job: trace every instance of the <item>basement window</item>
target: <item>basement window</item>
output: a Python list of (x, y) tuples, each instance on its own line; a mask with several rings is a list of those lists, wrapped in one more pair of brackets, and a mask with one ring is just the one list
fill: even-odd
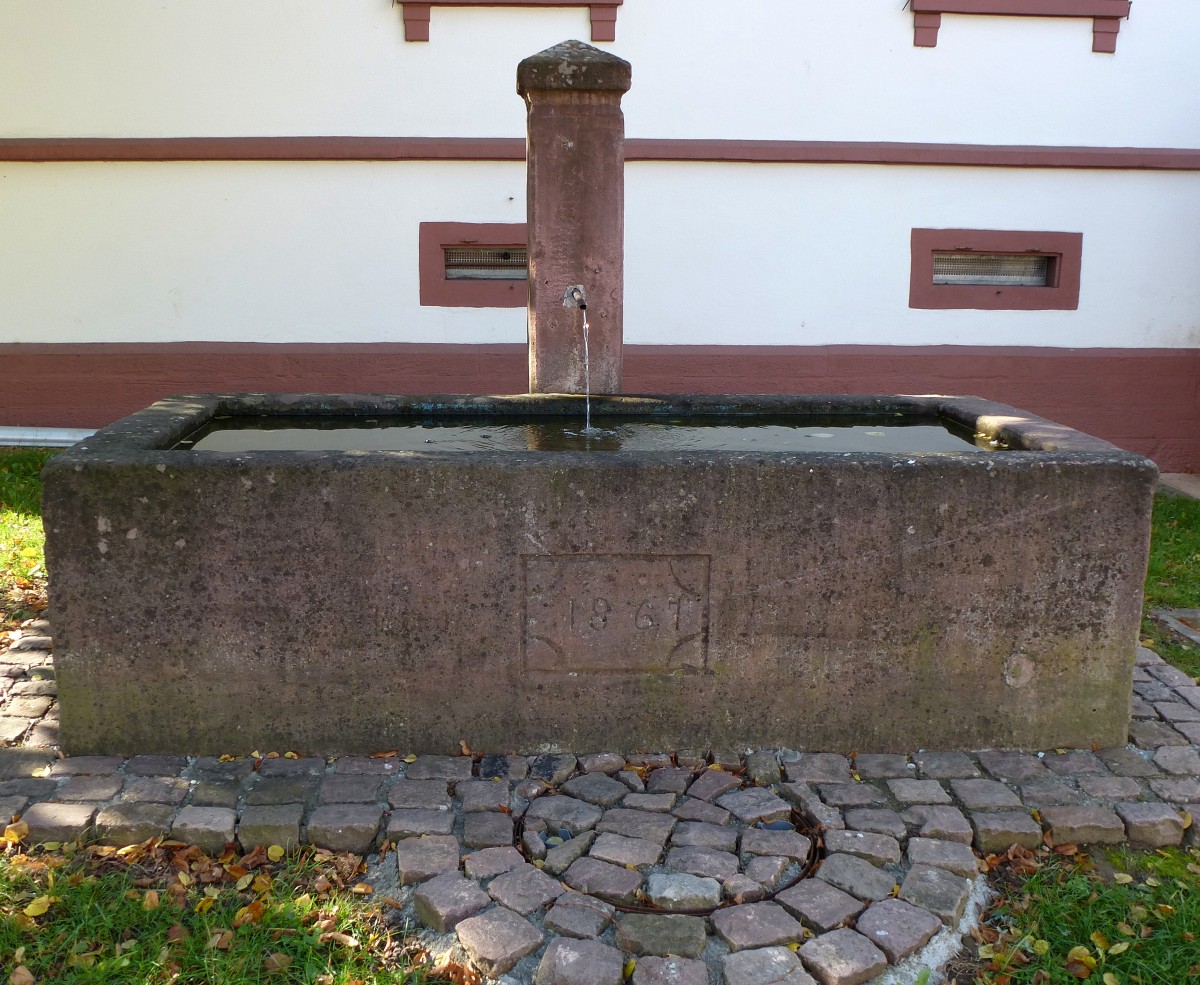
[(419, 237), (420, 299), (421, 306), (468, 307), (525, 307), (528, 300), (526, 227), (525, 223), (488, 223), (429, 222), (420, 224)]
[(924, 309), (1077, 310), (1083, 237), (1080, 233), (949, 229), (912, 229), (909, 307)]

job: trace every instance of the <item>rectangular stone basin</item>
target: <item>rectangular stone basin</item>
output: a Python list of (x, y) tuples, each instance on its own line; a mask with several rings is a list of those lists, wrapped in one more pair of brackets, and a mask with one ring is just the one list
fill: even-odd
[(829, 750), (1119, 745), (1125, 743), (1156, 469), (1150, 461), (1068, 428), (977, 398), (862, 396), (593, 398), (593, 414), (662, 416), (853, 415), (940, 417), (1011, 450), (987, 453), (667, 451), (197, 451), (172, 448), (216, 416), (581, 415), (583, 398), (210, 395), (166, 399), (99, 432), (46, 466), (44, 507), (63, 744), (68, 753), (457, 752), (460, 739), (480, 751), (614, 750), (776, 746)]

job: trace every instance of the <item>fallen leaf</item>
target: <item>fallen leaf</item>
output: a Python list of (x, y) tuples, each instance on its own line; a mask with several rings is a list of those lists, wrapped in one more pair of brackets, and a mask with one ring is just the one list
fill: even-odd
[(232, 930), (219, 930), (211, 935), (207, 943), (207, 949), (227, 950), (232, 946), (233, 938), (233, 934)]
[(1113, 945), (1109, 950), (1109, 955), (1119, 955), (1128, 949), (1131, 944), (1127, 941), (1122, 941)]
[(151, 889), (147, 891), (142, 901), (143, 910), (152, 911), (159, 907), (159, 895), (157, 891)]
[(300, 758), (299, 754), (293, 751), (288, 751), (284, 753), (283, 758), (291, 760), (296, 760)]
[(59, 898), (50, 896), (43, 895), (36, 898), (25, 907), (22, 912), (28, 917), (35, 918), (44, 915)]
[(255, 877), (252, 873), (247, 873), (239, 878), (236, 884), (236, 890), (240, 892), (245, 890), (251, 885)]
[(1091, 977), (1093, 971), (1086, 965), (1077, 961), (1067, 963), (1065, 971), (1070, 975), (1076, 978), (1085, 980)]
[(194, 911), (199, 914), (205, 913), (212, 908), (215, 900), (211, 897), (205, 896), (198, 901), (194, 907)]
[(473, 754), (471, 747), (468, 744), (465, 739), (460, 739), (459, 742), (460, 749), (463, 756), (472, 756)]
[(1044, 956), (1049, 952), (1050, 948), (1049, 942), (1043, 939), (1038, 939), (1033, 942), (1033, 949), (1036, 954), (1040, 956)]
[(261, 920), (263, 913), (263, 905), (260, 901), (256, 900), (251, 903), (240, 908), (235, 915), (232, 926), (236, 929), (249, 924), (257, 923)]
[(1130, 884), (1133, 880), (1133, 876), (1124, 872), (1117, 872), (1114, 874), (1113, 881), (1117, 884)]
[(416, 761), (417, 757), (415, 754), (409, 753), (404, 758), (404, 762), (410, 764)]
[(272, 862), (278, 862), (282, 860), (285, 854), (285, 851), (283, 847), (279, 845), (270, 845), (267, 850), (267, 857)]
[(285, 970), (293, 963), (293, 958), (280, 952), (273, 952), (264, 959), (263, 966), (264, 970), (269, 973), (273, 973)]
[(374, 889), (371, 885), (364, 882), (360, 882), (351, 887), (350, 892), (359, 895), (369, 895), (373, 893)]
[[(398, 750), (393, 749), (391, 750), (381, 751), (370, 754), (370, 758), (377, 759), (383, 759), (395, 757), (398, 755)], [(411, 760), (406, 757), (406, 762)], [(415, 756), (412, 757), (413, 761), (415, 761)]]
[(171, 942), (177, 942), (187, 939), (190, 935), (190, 931), (180, 924), (176, 923), (170, 927), (166, 933), (166, 939)]
[(6, 842), (15, 844), (27, 838), (29, 831), (28, 824), (23, 821), (16, 821), (6, 826), (2, 839)]
[(352, 936), (341, 932), (333, 931), (328, 931), (320, 935), (318, 939), (318, 943), (325, 943), (331, 941), (338, 943), (348, 948), (353, 949), (359, 947), (359, 941)]
[(623, 976), (627, 979), (632, 978), (636, 965), (636, 959), (630, 958), (623, 967)]
[(34, 976), (24, 964), (17, 966), (14, 971), (10, 974), (9, 979), (10, 985), (35, 985), (36, 981)]
[(1121, 985), (1120, 980), (1113, 972), (1105, 972), (1102, 979), (1104, 985)]
[(1098, 952), (1103, 953), (1109, 950), (1111, 946), (1110, 943), (1103, 933), (1099, 931), (1095, 931), (1090, 935), (1090, 939), (1095, 946)]

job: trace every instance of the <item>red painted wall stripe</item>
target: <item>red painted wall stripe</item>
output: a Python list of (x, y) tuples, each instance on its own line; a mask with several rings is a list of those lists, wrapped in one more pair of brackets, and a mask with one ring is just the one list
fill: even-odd
[[(813, 163), (1189, 171), (1200, 171), (1200, 148), (1097, 147), (838, 141), (738, 140), (628, 138), (626, 142), (626, 161), (809, 164)], [(400, 161), (411, 160), (494, 161), (525, 161), (525, 140), (516, 138), (312, 136), (308, 137), (44, 138), (0, 138), (0, 162), (241, 161)]]
[[(1200, 472), (1200, 349), (1080, 349), (972, 346), (840, 346), (625, 346), (624, 355), (625, 390), (630, 393), (922, 393), (973, 394), (1015, 405), (1152, 457), (1165, 471)], [(526, 345), (375, 344), (123, 343), (115, 344), (0, 344), (6, 382), (0, 401), (0, 426), (97, 427), (171, 394), (193, 392), (282, 391), (288, 392), (521, 393), (528, 387)]]

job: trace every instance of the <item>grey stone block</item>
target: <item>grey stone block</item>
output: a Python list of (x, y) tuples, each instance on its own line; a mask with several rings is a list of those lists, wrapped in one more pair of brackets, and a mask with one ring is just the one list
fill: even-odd
[(822, 800), (830, 806), (841, 808), (863, 807), (883, 805), (887, 803), (887, 797), (873, 783), (859, 783), (819, 784), (818, 789)]
[(954, 779), (949, 782), (955, 796), (967, 810), (999, 810), (1023, 807), (1020, 798), (1007, 786), (999, 781), (982, 779)]
[(615, 910), (611, 905), (587, 895), (569, 892), (559, 897), (547, 913), (544, 923), (547, 930), (564, 936), (587, 940), (598, 938), (612, 920)]
[[(1051, 780), (1049, 781), (1036, 781), (1021, 785), (1021, 801), (1028, 807), (1040, 807), (1062, 806), (1081, 803), (1083, 798), (1079, 792), (1062, 780)], [(1115, 778), (1108, 775), (1102, 776), (1090, 775), (1079, 778), (1083, 780), (1118, 780), (1122, 782), (1129, 782), (1124, 778)]]
[(462, 845), (468, 849), (476, 849), (511, 845), (513, 841), (513, 822), (510, 815), (497, 812), (482, 812), (465, 815), (462, 834)]
[[(595, 824), (596, 832), (619, 834), (628, 837), (641, 838), (665, 844), (677, 822), (674, 816), (619, 808), (613, 808), (604, 812), (603, 817)], [(553, 824), (552, 820), (548, 818), (548, 823)]]
[(205, 806), (231, 808), (236, 807), (240, 791), (240, 785), (237, 779), (226, 777), (213, 777), (205, 774), (204, 778), (198, 779), (193, 784), (189, 801), (192, 806)]
[(105, 775), (79, 775), (68, 778), (55, 793), (55, 799), (62, 801), (85, 801), (100, 802), (110, 800), (119, 793), (124, 783), (123, 778), (115, 773)]
[(975, 829), (975, 847), (982, 854), (1002, 853), (1015, 844), (1032, 850), (1042, 844), (1042, 829), (1027, 812), (1019, 811), (1005, 811), (992, 813), (979, 812), (971, 814), (971, 821)]
[(791, 805), (765, 788), (754, 787), (730, 792), (716, 798), (717, 805), (727, 810), (744, 823), (751, 824), (787, 819), (791, 811)]
[(1116, 805), (1116, 812), (1124, 822), (1129, 841), (1149, 847), (1177, 846), (1183, 842), (1184, 830), (1181, 816), (1176, 808), (1162, 803), (1123, 803)]
[(95, 817), (96, 838), (104, 844), (123, 846), (135, 845), (165, 834), (171, 829), (171, 822), (174, 815), (174, 807), (165, 804), (143, 803), (121, 803), (102, 808)]
[(784, 774), (789, 782), (828, 783), (849, 782), (851, 779), (849, 759), (841, 755), (829, 753), (803, 753), (796, 759), (790, 759), (783, 764)]
[(710, 849), (715, 851), (732, 852), (736, 851), (738, 842), (738, 832), (729, 826), (707, 824), (703, 822), (678, 822), (671, 833), (671, 847), (698, 847)]
[(723, 882), (739, 871), (739, 862), (736, 855), (696, 847), (672, 848), (668, 853), (665, 862), (667, 867), (676, 871), (706, 878), (713, 878)]
[(866, 860), (845, 854), (827, 856), (817, 873), (817, 877), (862, 900), (876, 900), (888, 897), (893, 891), (895, 880), (892, 875), (876, 867)]
[(472, 778), (472, 758), (463, 756), (440, 756), (426, 755), (417, 757), (415, 761), (407, 766), (405, 776), (411, 780), (429, 780), (433, 779), (449, 781), (466, 780)]
[(324, 804), (375, 803), (379, 798), (382, 782), (379, 776), (370, 774), (339, 774), (335, 773), (325, 777), (321, 782), (319, 796), (319, 803)]
[(864, 780), (873, 780), (914, 777), (917, 771), (910, 765), (906, 756), (893, 754), (859, 754), (854, 761), (855, 772)]
[(868, 832), (844, 830), (826, 832), (825, 836), (826, 852), (831, 853), (842, 853), (856, 856), (867, 860), (875, 865), (898, 863), (901, 857), (901, 849), (898, 841), (890, 836)]
[(239, 840), (244, 849), (249, 850), (257, 846), (269, 847), (275, 845), (290, 849), (300, 844), (300, 827), (305, 808), (302, 804), (248, 806), (241, 815), (238, 831)]
[(982, 775), (978, 767), (965, 753), (954, 751), (925, 751), (914, 754), (912, 758), (925, 778), (941, 780), (960, 778), (977, 778)]
[(364, 854), (374, 845), (382, 817), (382, 809), (376, 805), (325, 805), (315, 808), (309, 817), (305, 833), (306, 840), (314, 845), (332, 850)]
[(980, 762), (984, 769), (996, 779), (1014, 782), (1022, 782), (1048, 779), (1051, 775), (1038, 757), (1028, 753), (1004, 750), (986, 750), (978, 753)]
[(874, 903), (857, 919), (856, 930), (884, 952), (890, 962), (895, 963), (916, 952), (943, 928), (940, 919), (928, 911), (898, 899), (890, 899)]
[(809, 839), (795, 831), (778, 831), (755, 828), (747, 828), (742, 831), (740, 839), (740, 852), (745, 855), (780, 856), (800, 862), (806, 862), (812, 847)]
[(557, 938), (548, 945), (533, 979), (533, 985), (622, 985), (625, 960), (621, 952), (598, 941), (567, 938)]
[(413, 900), (418, 919), (426, 926), (441, 933), (449, 932), (461, 921), (481, 911), (491, 903), (491, 899), (474, 880), (465, 878), (457, 871), (441, 873), (422, 883), (414, 893)]
[(887, 786), (893, 797), (900, 803), (904, 805), (919, 804), (951, 804), (951, 799), (938, 780), (895, 779), (886, 781)]
[(394, 782), (387, 793), (390, 807), (404, 809), (449, 810), (452, 803), (447, 782), (441, 779), (423, 780), (415, 780), (404, 778)]
[(708, 942), (704, 918), (682, 915), (627, 913), (618, 918), (616, 928), (616, 945), (624, 952), (641, 956), (646, 955), (663, 957), (673, 955), (688, 958), (699, 957)]
[(626, 785), (602, 772), (593, 772), (571, 778), (561, 788), (563, 793), (580, 800), (602, 808), (612, 807), (622, 802), (630, 792)]
[(749, 754), (745, 758), (745, 774), (748, 779), (757, 786), (768, 787), (780, 781), (782, 777), (782, 770), (776, 752), (772, 750), (758, 750)]
[(125, 765), (124, 773), (129, 776), (179, 776), (187, 766), (187, 756), (141, 755), (135, 755)]
[(660, 957), (650, 956), (638, 960), (632, 976), (632, 985), (709, 985), (707, 965), (702, 961), (673, 956), (669, 957)]
[[(629, 809), (645, 811), (655, 813), (672, 813), (679, 796), (671, 793), (654, 794), (625, 792), (626, 794), (621, 802), (622, 806)], [(716, 812), (722, 809), (713, 807)]]
[(910, 865), (923, 864), (935, 866), (967, 878), (974, 878), (979, 869), (979, 861), (969, 846), (956, 842), (922, 838), (910, 838), (907, 852)]
[(614, 903), (628, 903), (633, 901), (643, 882), (643, 877), (641, 873), (588, 857), (577, 859), (567, 870), (563, 878), (567, 884), (580, 892)]
[(291, 803), (307, 803), (311, 801), (317, 788), (317, 779), (305, 774), (293, 775), (260, 776), (257, 782), (247, 787), (244, 799), (245, 805), (252, 806)]
[(463, 859), (463, 868), (468, 877), (479, 880), (488, 880), (526, 864), (524, 858), (516, 848), (509, 846), (482, 849), (467, 855)]
[[(698, 821), (716, 824), (729, 824), (733, 816), (728, 811), (715, 805), (702, 800), (685, 797), (677, 802), (671, 813), (681, 821)], [(626, 806), (633, 808), (634, 804), (627, 802)], [(646, 795), (631, 794), (630, 797)]]
[(417, 883), (441, 873), (459, 869), (460, 847), (457, 839), (449, 835), (405, 838), (396, 842), (395, 849), (401, 885)]
[(839, 929), (815, 938), (802, 946), (799, 953), (802, 964), (824, 985), (861, 985), (880, 974), (886, 969), (887, 961), (884, 953), (872, 944), (867, 938), (853, 930)]
[[(547, 826), (553, 829), (564, 828), (573, 836), (597, 827), (604, 813), (594, 805), (566, 795), (542, 797), (534, 801), (526, 811), (526, 821), (539, 820), (546, 822)], [(620, 813), (618, 809), (607, 813)]]
[(1141, 785), (1135, 778), (1124, 776), (1087, 776), (1080, 778), (1079, 783), (1082, 793), (1090, 797), (1109, 800), (1133, 800), (1140, 798), (1142, 790)]
[(1131, 777), (1146, 777), (1158, 775), (1159, 771), (1145, 756), (1128, 747), (1117, 747), (1108, 749), (1101, 749), (1097, 754), (1098, 758), (1114, 773), (1120, 776)]
[(688, 796), (709, 802), (729, 792), (740, 788), (742, 782), (740, 778), (726, 771), (710, 768), (701, 773), (686, 789)]
[(646, 884), (646, 896), (649, 903), (664, 910), (683, 910), (702, 909), (719, 905), (721, 898), (721, 885), (716, 879), (697, 876), (685, 873), (655, 873), (648, 876)]
[(685, 792), (696, 776), (693, 770), (681, 767), (664, 767), (652, 771), (647, 778), (646, 792), (653, 793), (670, 793), (681, 794)]
[(738, 905), (715, 911), (709, 918), (714, 930), (733, 952), (791, 943), (803, 940), (803, 927), (780, 905), (773, 902), (761, 902)]
[(565, 842), (561, 845), (548, 850), (545, 855), (543, 867), (545, 871), (557, 876), (561, 875), (578, 859), (586, 854), (597, 836), (595, 831), (588, 831), (574, 837)]
[(912, 866), (901, 885), (898, 898), (929, 911), (948, 925), (954, 925), (960, 920), (972, 885), (971, 881), (940, 868), (921, 864)]
[[(124, 762), (124, 758), (119, 756), (76, 756), (53, 762), (49, 775), (54, 777), (73, 776), (91, 774), (116, 773)], [(40, 765), (44, 766), (51, 762), (53, 757), (48, 758), (39, 754), (41, 761)], [(18, 775), (29, 775), (28, 771)]]
[(196, 845), (209, 854), (216, 854), (223, 850), (225, 845), (236, 841), (235, 829), (237, 816), (234, 810), (225, 808), (188, 806), (181, 809), (176, 816), (171, 828), (171, 837), (176, 840)]
[(537, 951), (543, 944), (543, 933), (526, 919), (502, 907), (496, 907), (483, 913), (461, 920), (457, 925), (457, 936), (474, 965), (487, 976), (494, 978), (510, 970), (520, 959)]
[(776, 946), (765, 948), (736, 952), (722, 957), (722, 973), (724, 985), (816, 985), (815, 980), (805, 971), (798, 955), (785, 947)]
[(1165, 773), (1184, 776), (1195, 776), (1200, 775), (1200, 750), (1191, 745), (1180, 747), (1161, 747), (1154, 754), (1154, 761)]
[(1125, 827), (1120, 818), (1111, 810), (1093, 806), (1064, 806), (1044, 809), (1042, 813), (1043, 820), (1050, 828), (1051, 837), (1056, 844), (1076, 843), (1081, 844), (1118, 844), (1125, 840)]
[(1151, 790), (1158, 796), (1164, 800), (1182, 804), (1188, 804), (1200, 801), (1200, 780), (1190, 777), (1174, 777), (1172, 778), (1155, 778), (1148, 781)]
[(907, 835), (907, 827), (900, 814), (890, 809), (878, 808), (857, 808), (845, 811), (844, 818), (847, 829), (883, 834), (902, 841)]
[(387, 835), (390, 840), (407, 837), (425, 835), (447, 835), (452, 833), (455, 821), (454, 814), (447, 810), (409, 809), (396, 809), (391, 812), (388, 824)]
[(775, 896), (775, 901), (783, 906), (804, 925), (820, 933), (838, 928), (861, 912), (866, 904), (858, 899), (820, 879), (804, 879)]
[(579, 757), (579, 768), (585, 773), (597, 773), (614, 774), (625, 769), (626, 763), (625, 759), (622, 755), (615, 753), (595, 753)]
[(488, 894), (501, 905), (523, 916), (528, 915), (552, 902), (566, 891), (558, 881), (532, 865), (526, 863), (496, 877), (487, 888)]
[[(643, 839), (627, 838), (623, 836), (604, 832), (597, 837), (590, 850), (589, 856), (618, 865), (640, 869), (645, 869), (657, 864), (662, 855), (663, 847), (656, 842)], [(736, 832), (730, 831), (728, 833), (736, 839)]]
[(179, 777), (167, 776), (143, 776), (127, 780), (121, 795), (122, 800), (130, 802), (155, 803), (177, 806), (186, 799), (190, 790), (190, 782)]
[(559, 787), (576, 771), (578, 764), (575, 756), (568, 754), (547, 754), (534, 757), (529, 764), (529, 776), (535, 778), (543, 780), (553, 787)]

